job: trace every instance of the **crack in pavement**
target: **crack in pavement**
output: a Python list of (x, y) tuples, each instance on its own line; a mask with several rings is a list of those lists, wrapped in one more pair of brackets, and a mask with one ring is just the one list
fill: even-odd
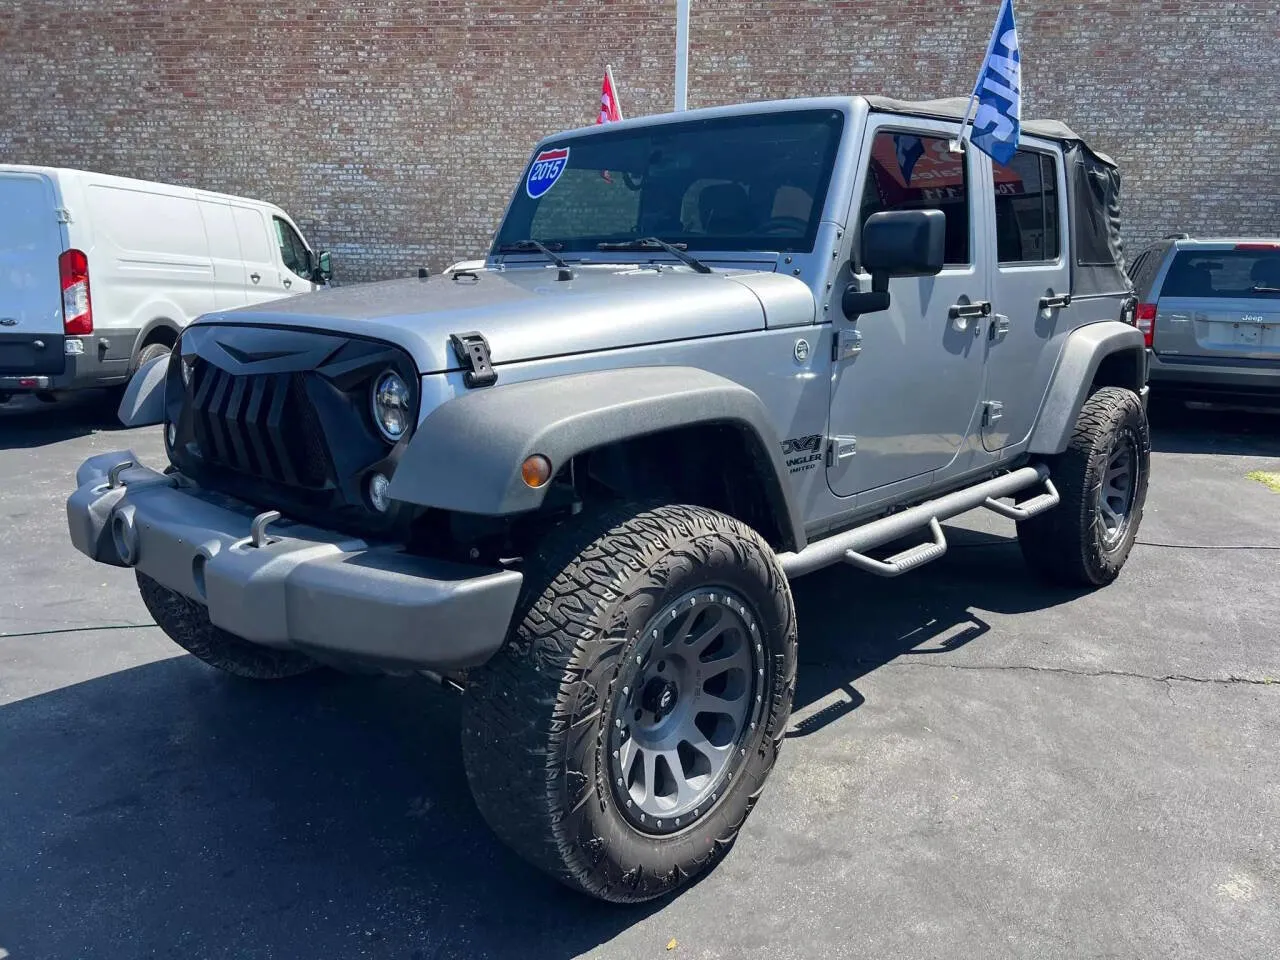
[(1082, 670), (1069, 668), (1026, 665), (960, 664), (923, 661), (897, 661), (886, 663), (876, 661), (854, 660), (850, 661), (825, 661), (813, 663), (801, 662), (800, 667), (835, 667), (849, 665), (872, 665), (878, 668), (895, 667), (916, 667), (968, 671), (1015, 671), (1049, 673), (1091, 678), (1114, 677), (1145, 680), (1153, 682), (1168, 684), (1179, 682), (1226, 685), (1274, 686), (1280, 691), (1280, 679), (1230, 676), (1226, 677), (1197, 677), (1179, 674), (1172, 674), (1160, 676), (1120, 670)]
[(98, 626), (87, 626), (52, 629), (36, 631), (11, 633), (0, 633), (0, 640), (46, 636), (75, 633), (133, 629), (150, 629), (159, 627), (154, 623), (135, 623), (133, 624), (114, 624)]

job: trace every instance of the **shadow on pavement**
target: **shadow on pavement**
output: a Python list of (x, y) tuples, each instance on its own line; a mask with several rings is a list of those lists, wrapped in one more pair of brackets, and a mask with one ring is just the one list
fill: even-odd
[[(185, 946), (191, 955), (567, 958), (590, 951), (660, 907), (621, 908), (596, 904), (557, 885), (511, 854), (489, 833), (470, 799), (458, 744), (459, 699), (419, 679), (353, 678), (327, 674), (279, 684), (249, 685), (220, 675), (185, 655), (96, 679), (0, 707), (0, 943), (13, 956), (138, 956)], [(798, 709), (842, 688), (853, 706), (826, 711), (796, 726), (794, 737), (836, 721), (861, 702), (856, 680), (897, 657), (943, 655), (987, 632), (969, 606), (1013, 612), (1066, 602), (1074, 594), (1042, 588), (1031, 579), (1012, 540), (953, 529), (954, 552), (917, 577), (885, 582), (846, 568), (824, 571), (796, 583), (802, 637)], [(983, 564), (967, 563), (965, 553), (981, 549)]]
[(41, 447), (97, 432), (124, 429), (118, 418), (119, 395), (115, 391), (94, 389), (75, 393), (51, 402), (43, 402), (32, 396), (15, 397), (0, 405), (0, 451)]
[(1280, 456), (1280, 408), (1234, 407), (1218, 404), (1189, 406), (1177, 399), (1166, 399), (1152, 396), (1149, 408), (1154, 452), (1166, 453), (1219, 454), (1242, 456)]

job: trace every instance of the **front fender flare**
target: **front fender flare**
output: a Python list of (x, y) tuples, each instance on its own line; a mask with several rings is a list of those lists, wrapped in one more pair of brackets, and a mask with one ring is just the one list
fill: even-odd
[(693, 367), (661, 366), (584, 373), (530, 381), (470, 392), (444, 403), (422, 421), (401, 458), (387, 493), (395, 499), (441, 509), (498, 517), (535, 510), (542, 504), (547, 488), (531, 489), (521, 480), (520, 465), (529, 455), (543, 454), (557, 469), (581, 453), (612, 443), (677, 428), (706, 424), (727, 424), (741, 430), (755, 458), (758, 472), (788, 544), (784, 549), (799, 549), (805, 543), (800, 513), (790, 493), (780, 443), (763, 403), (751, 390), (723, 377)]
[(1037, 423), (1030, 440), (1028, 452), (1033, 454), (1052, 455), (1063, 452), (1069, 443), (1078, 415), (1090, 393), (1104, 360), (1108, 357), (1123, 354), (1133, 354), (1132, 374), (1121, 378), (1128, 382), (1115, 384), (1140, 392), (1146, 381), (1146, 364), (1145, 343), (1141, 332), (1134, 327), (1119, 321), (1103, 321), (1078, 328), (1069, 334), (1042, 405)]

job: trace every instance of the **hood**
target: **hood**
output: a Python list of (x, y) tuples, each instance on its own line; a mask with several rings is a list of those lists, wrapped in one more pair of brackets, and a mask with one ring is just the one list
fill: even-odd
[(791, 313), (795, 313), (797, 286), (805, 291), (811, 323), (814, 303), (805, 286), (793, 278), (750, 271), (696, 273), (684, 268), (655, 268), (612, 265), (575, 265), (575, 279), (558, 282), (554, 268), (522, 267), (343, 287), (202, 317), (201, 323), (266, 325), (365, 336), (393, 343), (408, 352), (423, 375), (460, 368), (450, 346), (449, 335), (478, 331), (487, 339), (494, 365), (571, 354), (764, 329), (766, 323), (760, 283), (785, 285)]

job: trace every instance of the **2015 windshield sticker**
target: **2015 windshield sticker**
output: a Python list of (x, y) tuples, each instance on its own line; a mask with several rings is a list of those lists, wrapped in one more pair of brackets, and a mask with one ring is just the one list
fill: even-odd
[(526, 192), (531, 199), (539, 199), (551, 189), (566, 169), (570, 147), (543, 150), (535, 158), (529, 170), (526, 180)]

